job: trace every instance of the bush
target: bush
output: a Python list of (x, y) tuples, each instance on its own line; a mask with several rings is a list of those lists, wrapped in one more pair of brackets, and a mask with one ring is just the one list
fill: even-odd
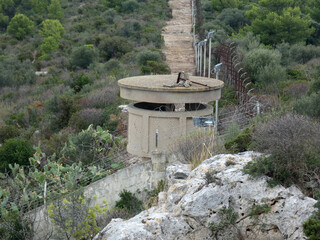
[(119, 90), (118, 86), (114, 85), (108, 85), (104, 87), (105, 88), (95, 90), (95, 91), (90, 92), (90, 94), (87, 98), (87, 100), (80, 104), (84, 107), (89, 108), (102, 108), (107, 107), (112, 104), (116, 102), (118, 98)]
[(237, 137), (232, 140), (226, 142), (225, 145), (226, 150), (227, 150), (233, 153), (243, 152), (248, 150), (251, 143), (251, 132), (249, 128), (247, 128), (242, 132), (244, 133), (239, 134)]
[(71, 65), (75, 67), (86, 68), (97, 60), (98, 54), (94, 47), (88, 46), (82, 46), (73, 50), (70, 61)]
[(148, 50), (143, 50), (137, 54), (137, 58), (138, 64), (142, 66), (143, 65), (147, 65), (147, 62), (150, 61), (156, 61), (156, 62), (161, 60), (161, 54), (159, 52)]
[(92, 108), (85, 108), (87, 109), (83, 109), (78, 112), (79, 117), (85, 120), (89, 124), (93, 124), (95, 127), (99, 125), (102, 125), (104, 120), (104, 112), (102, 109)]
[(252, 50), (248, 52), (245, 56), (243, 61), (244, 65), (249, 73), (250, 73), (251, 79), (254, 83), (261, 85), (267, 85), (273, 83), (278, 82), (285, 79), (285, 69), (281, 65), (281, 53), (277, 50), (271, 50), (260, 47)]
[(320, 127), (319, 123), (313, 121), (309, 118), (304, 116), (293, 114), (287, 114), (283, 116), (277, 117), (265, 123), (259, 124), (253, 134), (252, 147), (256, 150), (269, 154), (270, 156), (259, 159), (248, 167), (250, 174), (265, 174), (286, 185), (297, 184), (306, 193), (313, 193), (320, 190), (320, 183), (318, 180), (320, 165)]
[(61, 198), (55, 201), (48, 206), (47, 210), (50, 218), (55, 227), (55, 231), (54, 233), (58, 239), (91, 239), (100, 231), (100, 227), (97, 226), (97, 222), (96, 220), (99, 215), (105, 215), (108, 211), (106, 202), (104, 200), (104, 206), (101, 207), (97, 204), (92, 207), (88, 207), (90, 206), (91, 199), (85, 196), (82, 189), (80, 189), (68, 195), (62, 199)]
[(13, 36), (18, 39), (23, 39), (24, 37), (32, 32), (34, 28), (34, 23), (28, 17), (23, 14), (16, 14), (11, 20), (7, 28), (7, 32)]
[(72, 81), (70, 85), (71, 89), (72, 87), (76, 93), (81, 91), (82, 88), (87, 84), (93, 83), (92, 82), (92, 81), (88, 76), (84, 74), (81, 74), (77, 76), (74, 76)]
[(23, 61), (22, 62), (15, 56), (10, 55), (8, 56), (0, 56), (0, 87), (7, 86), (17, 86), (25, 84), (30, 84), (34, 83), (36, 78), (35, 71), (35, 70), (32, 64), (29, 60)]
[(297, 113), (310, 116), (311, 117), (319, 117), (320, 115), (320, 93), (316, 94), (317, 93), (314, 93), (309, 96), (307, 96), (298, 100), (294, 103), (293, 108)]
[(29, 157), (31, 157), (34, 151), (31, 145), (28, 141), (14, 138), (13, 138), (6, 140), (4, 144), (0, 147), (0, 171), (3, 172), (9, 169), (9, 164), (13, 164), (12, 165), (16, 163), (20, 165), (29, 165)]
[(4, 143), (5, 140), (12, 138), (18, 137), (20, 135), (20, 131), (17, 127), (10, 125), (4, 125), (0, 127), (0, 143)]
[(113, 36), (111, 37), (106, 37), (100, 41), (99, 45), (98, 47), (100, 51), (100, 55), (103, 59), (107, 61), (112, 58), (119, 58), (123, 56), (125, 54), (133, 50), (133, 46), (128, 42), (127, 38), (122, 37), (118, 36)]
[(168, 67), (165, 63), (153, 61), (147, 61), (147, 64), (142, 66), (141, 69), (142, 74), (169, 74), (170, 72), (169, 68)]
[(222, 11), (217, 17), (217, 19), (228, 25), (234, 29), (236, 31), (241, 27), (245, 26), (247, 22), (246, 18), (245, 17), (245, 12), (246, 11), (235, 8), (226, 8), (222, 10)]
[(314, 207), (317, 209), (313, 214), (307, 221), (303, 223), (303, 230), (304, 234), (308, 237), (307, 240), (315, 240), (320, 239), (320, 201), (319, 203), (320, 196), (318, 193), (317, 196), (318, 201), (315, 205)]
[(121, 200), (117, 201), (115, 207), (120, 209), (124, 209), (126, 210), (133, 216), (139, 213), (144, 210), (142, 203), (142, 201), (141, 201), (132, 193), (131, 192), (124, 189), (119, 195)]
[(75, 135), (69, 135), (68, 141), (65, 145), (61, 152), (66, 162), (71, 164), (75, 162), (81, 162), (86, 165), (93, 162), (97, 165), (110, 168), (112, 164), (110, 157), (111, 154), (117, 151), (122, 149), (121, 140), (112, 136), (108, 131), (104, 131), (101, 127), (97, 127), (96, 130), (92, 128), (92, 124), (85, 130), (83, 130), (79, 133)]
[(139, 3), (137, 1), (133, 0), (126, 0), (128, 1), (124, 1), (122, 4), (122, 6), (121, 10), (126, 13), (130, 13), (133, 12), (139, 8)]

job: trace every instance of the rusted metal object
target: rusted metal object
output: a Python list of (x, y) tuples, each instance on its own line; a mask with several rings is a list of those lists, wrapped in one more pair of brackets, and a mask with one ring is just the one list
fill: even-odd
[(178, 84), (182, 81), (185, 82), (189, 81), (189, 82), (203, 86), (209, 87), (208, 86), (207, 84), (203, 84), (198, 82), (189, 80), (188, 74), (187, 76), (184, 72), (180, 72), (179, 71), (178, 76), (176, 83)]

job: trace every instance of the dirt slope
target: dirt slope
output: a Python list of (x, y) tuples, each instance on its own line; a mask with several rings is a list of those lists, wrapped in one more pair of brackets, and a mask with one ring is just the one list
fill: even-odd
[(167, 22), (167, 26), (164, 27), (162, 36), (163, 36), (165, 44), (164, 52), (166, 59), (166, 61), (172, 73), (176, 73), (182, 71), (184, 71), (190, 74), (193, 74), (195, 69), (194, 58), (193, 40), (192, 31), (192, 9), (190, 0), (170, 0), (169, 5), (172, 10), (172, 19)]

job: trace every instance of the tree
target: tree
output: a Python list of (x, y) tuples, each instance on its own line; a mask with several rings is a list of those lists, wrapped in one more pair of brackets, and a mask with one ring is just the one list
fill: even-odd
[(64, 16), (63, 12), (61, 7), (60, 0), (51, 0), (51, 4), (48, 7), (48, 17), (51, 19), (63, 20)]
[(259, 5), (263, 7), (268, 9), (270, 12), (274, 12), (281, 13), (281, 12), (284, 8), (293, 7), (294, 7), (295, 1), (293, 0), (260, 0), (259, 3)]
[(48, 54), (55, 51), (59, 48), (59, 43), (54, 37), (50, 36), (44, 39), (43, 40), (42, 44), (41, 45), (41, 49), (43, 53)]
[(45, 55), (49, 53), (57, 50), (59, 46), (59, 43), (65, 33), (65, 31), (59, 20), (56, 20), (48, 19), (44, 21), (43, 21), (41, 25), (42, 25), (40, 31), (39, 29), (39, 34), (42, 38), (43, 44), (42, 42), (41, 49)]
[(25, 84), (30, 84), (34, 82), (36, 77), (35, 74), (35, 70), (31, 62), (28, 60), (22, 62), (18, 60), (19, 59), (15, 56), (9, 55), (10, 56), (6, 56), (0, 57), (0, 87), (7, 86), (17, 86)]
[(238, 8), (225, 8), (227, 9), (223, 9), (221, 13), (217, 16), (217, 19), (221, 21), (227, 25), (231, 26), (234, 30), (238, 30), (240, 27), (244, 26), (247, 22), (244, 15), (245, 11), (237, 9)]
[(214, 9), (220, 12), (221, 11), (226, 8), (238, 8), (240, 4), (240, 1), (238, 0), (212, 0), (212, 5)]
[(34, 28), (34, 24), (33, 21), (23, 14), (16, 14), (11, 20), (8, 26), (7, 31), (9, 34), (18, 39), (23, 39), (24, 37), (32, 32)]
[(2, 13), (0, 13), (0, 29), (3, 28), (5, 29), (7, 26), (9, 22), (9, 17), (5, 15)]
[(250, 73), (251, 79), (253, 82), (261, 86), (273, 83), (278, 82), (285, 79), (285, 69), (281, 65), (281, 53), (277, 50), (272, 50), (260, 47), (250, 50), (244, 57), (243, 62), (245, 66), (247, 71)]
[(304, 42), (314, 31), (314, 29), (310, 27), (311, 21), (307, 16), (303, 18), (301, 16), (301, 12), (299, 7), (292, 8), (290, 7), (283, 10), (281, 14), (274, 12), (270, 12), (265, 15), (265, 17), (261, 15), (261, 11), (257, 14), (253, 14), (252, 9), (248, 16), (251, 18), (254, 16), (258, 16), (253, 21), (251, 27), (248, 29), (251, 30), (256, 34), (261, 36), (261, 41), (265, 44), (269, 44), (273, 45), (278, 43), (285, 42), (291, 43)]
[(107, 37), (103, 39), (100, 43), (98, 47), (100, 51), (102, 59), (107, 60), (107, 61), (112, 58), (119, 58), (128, 52), (132, 51), (132, 47), (131, 45), (126, 38), (118, 36), (113, 36), (111, 37)]
[(15, 12), (15, 8), (14, 4), (15, 5), (13, 0), (0, 0), (0, 12), (10, 17), (13, 17)]
[(97, 52), (94, 48), (93, 46), (81, 46), (81, 47), (74, 49), (72, 53), (70, 63), (74, 66), (82, 68), (86, 68), (96, 60), (97, 60), (98, 53)]
[(39, 34), (43, 39), (52, 36), (50, 37), (54, 37), (57, 41), (60, 41), (65, 33), (65, 30), (61, 24), (59, 20), (48, 19), (44, 21), (43, 21), (41, 25), (41, 29), (39, 30)]
[(0, 171), (2, 172), (9, 168), (9, 164), (13, 164), (16, 163), (20, 165), (29, 165), (29, 157), (31, 157), (33, 153), (33, 149), (28, 141), (12, 138), (7, 140), (6, 140), (4, 144), (0, 148)]
[(310, 7), (310, 13), (312, 18), (319, 23), (320, 21), (320, 0), (313, 0), (312, 3), (312, 7)]

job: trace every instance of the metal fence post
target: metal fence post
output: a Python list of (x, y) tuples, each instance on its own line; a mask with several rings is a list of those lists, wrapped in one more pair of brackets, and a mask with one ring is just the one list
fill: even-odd
[(204, 42), (204, 57), (203, 72), (203, 77), (205, 77), (206, 71), (206, 47), (207, 39), (205, 39)]

